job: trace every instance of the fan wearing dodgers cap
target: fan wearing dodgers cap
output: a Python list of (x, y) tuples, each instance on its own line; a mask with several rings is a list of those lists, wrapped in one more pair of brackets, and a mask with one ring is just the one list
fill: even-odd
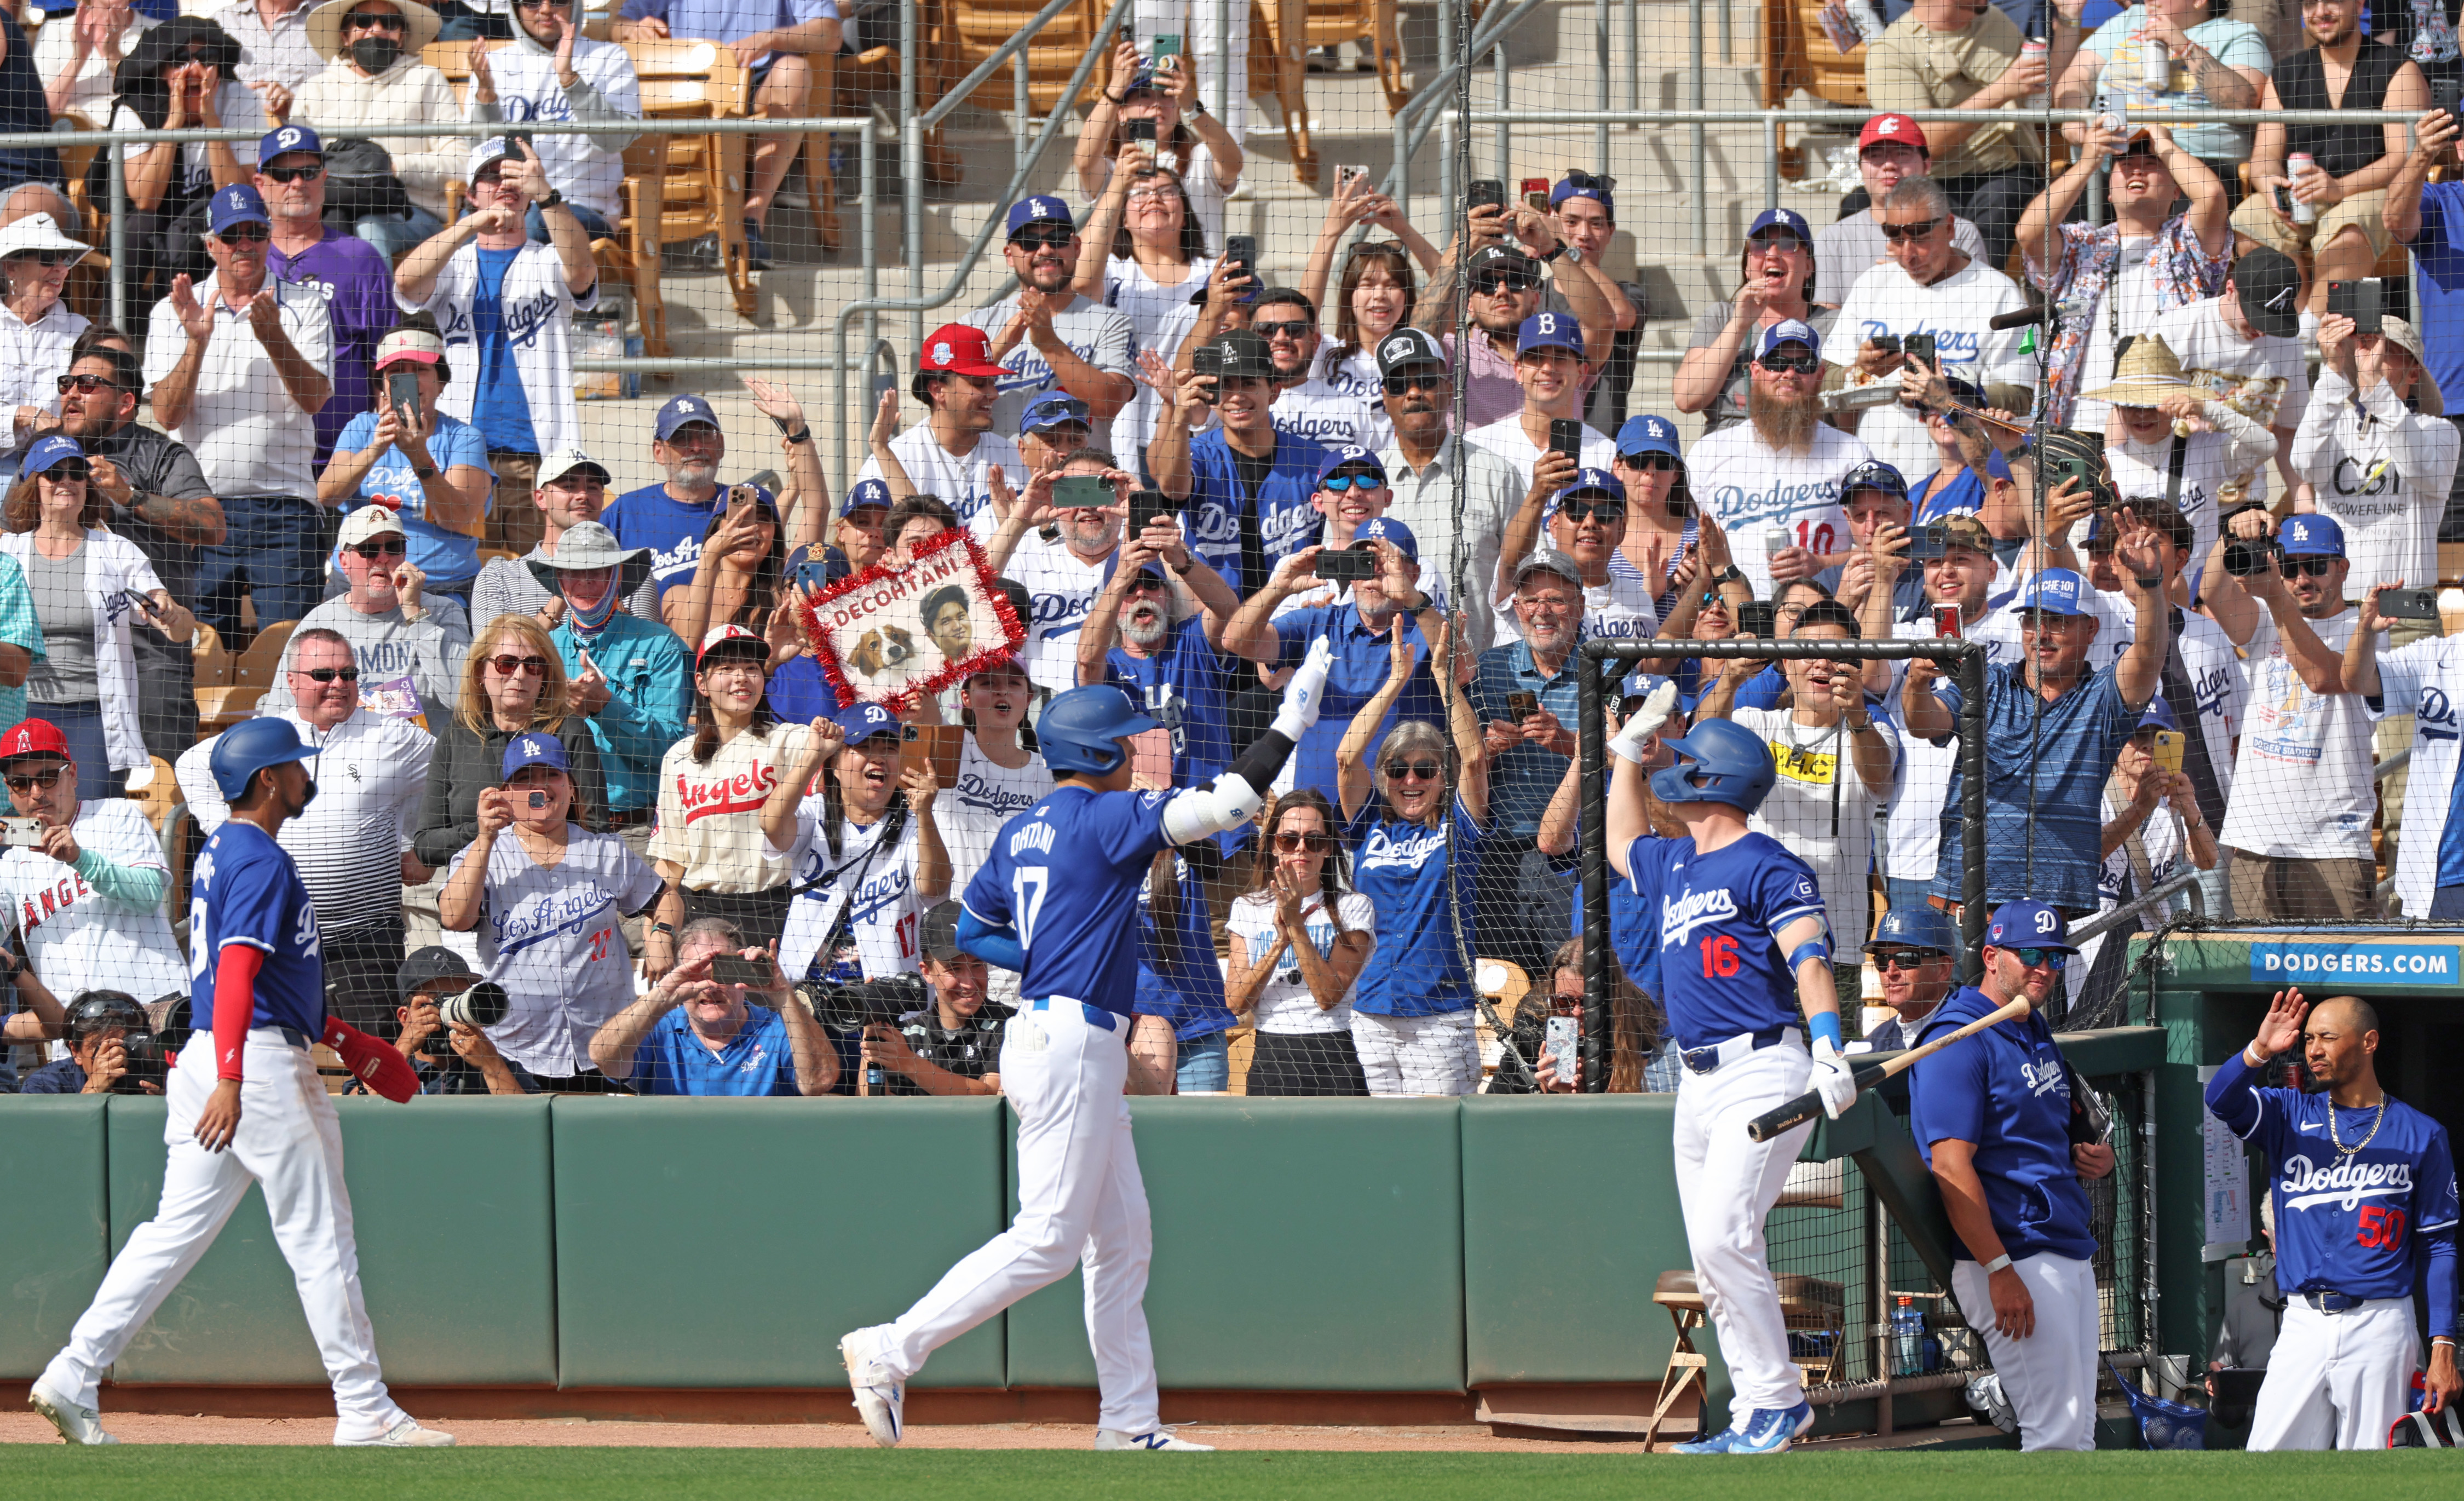
[(269, 216), (255, 188), (237, 184), (216, 189), (210, 200), (205, 243), (215, 272), (200, 284), (179, 276), (148, 314), (143, 370), (152, 418), (195, 454), (230, 525), (221, 544), (206, 546), (195, 588), (199, 613), (228, 639), (238, 632), (240, 593), (252, 592), (258, 620), (299, 619), (320, 599), (322, 516), (315, 501), (316, 414), (332, 395), (333, 324), (320, 288), (268, 276)]
[[(1414, 323), (1440, 337), (1465, 387), (1469, 426), (1478, 427), (1508, 417), (1524, 404), (1514, 380), (1520, 332), (1526, 320), (1544, 310), (1571, 320), (1580, 333), (1584, 349), (1603, 357), (1614, 342), (1615, 324), (1609, 306), (1589, 276), (1577, 275), (1550, 278), (1546, 267), (1566, 253), (1551, 215), (1519, 203), (1470, 209), (1466, 233), (1456, 236), (1429, 278), (1431, 286), (1453, 286), (1459, 270), (1468, 277), (1470, 295), (1466, 308), (1472, 324), (1467, 342), (1458, 339), (1452, 298), (1423, 298)], [(1583, 366), (1580, 386), (1587, 391), (1604, 368), (1596, 358)], [(1551, 306), (1552, 292), (1564, 305)]]
[(329, 454), (335, 440), (351, 418), (371, 407), (373, 361), (379, 341), (398, 322), (391, 260), (372, 243), (322, 222), (327, 197), (324, 146), (317, 131), (294, 122), (268, 132), (258, 143), (253, 183), (266, 204), (273, 224), (267, 269), (274, 279), (321, 283), (334, 320), (335, 395), (317, 415), (319, 463)]
[(1980, 984), (1960, 989), (1913, 1027), (1909, 1042), (1921, 1046), (2025, 997), (2033, 1010), (1952, 1044), (1914, 1064), (1909, 1076), (1909, 1124), (1935, 1181), (1955, 1237), (1952, 1291), (1969, 1326), (1982, 1333), (2017, 1423), (2023, 1451), (2094, 1449), (2101, 1310), (2093, 1258), (2097, 1248), (2083, 1180), (2103, 1179), (2115, 1166), (2103, 1113), (2061, 1053), (2044, 1011), (2072, 949), (2063, 915), (2042, 902), (2017, 899), (1996, 909), (1988, 927)]
[(1753, 598), (1771, 598), (1775, 585), (1815, 575), (1851, 547), (1840, 486), (1848, 474), (1875, 457), (1862, 440), (1821, 420), (1822, 337), (1803, 321), (1784, 320), (1763, 329), (1749, 374), (1748, 419), (1705, 435), (1687, 456), (1688, 489), (1693, 501), (1727, 534), (1734, 562)]
[(989, 539), (1000, 519), (993, 506), (992, 470), (1000, 469), (1012, 491), (1023, 486), (1032, 470), (1010, 432), (995, 431), (995, 408), (1005, 372), (992, 356), (986, 332), (964, 322), (935, 328), (920, 344), (908, 392), (926, 411), (925, 420), (891, 437), (885, 435), (897, 419), (896, 393), (884, 391), (869, 441), (869, 454), (855, 479), (886, 483), (891, 503), (918, 492), (946, 501), (979, 540)]
[[(1570, 315), (1544, 311), (1525, 319), (1516, 336), (1515, 378), (1523, 392), (1523, 403), (1517, 413), (1469, 430), (1464, 436), (1469, 444), (1490, 450), (1509, 461), (1528, 486), (1538, 488), (1537, 467), (1551, 448), (1551, 422), (1579, 419), (1592, 363), (1587, 362), (1583, 330)], [(1586, 424), (1582, 427), (1576, 466), (1606, 470), (1616, 456), (1613, 440)], [(1546, 484), (1550, 494), (1566, 482), (1563, 473), (1552, 469)]]
[(1537, 551), (1552, 551), (1574, 565), (1583, 593), (1581, 633), (1586, 638), (1646, 640), (1659, 633), (1660, 619), (1649, 584), (1638, 569), (1617, 567), (1628, 527), (1628, 504), (1624, 487), (1608, 470), (1586, 467), (1578, 470), (1546, 503), (1546, 535), (1540, 534), (1541, 509), (1528, 501), (1510, 520), (1501, 551), (1499, 575), (1494, 584), (1499, 641), (1520, 640), (1520, 629), (1512, 607), (1523, 563)]
[(1018, 283), (1007, 296), (968, 315), (962, 321), (983, 331), (990, 341), (989, 360), (1001, 367), (992, 430), (1015, 434), (1026, 403), (1055, 387), (1087, 402), (1095, 422), (1109, 423), (1136, 392), (1132, 371), (1133, 327), (1127, 314), (1080, 296), (1074, 288), (1080, 236), (1068, 205), (1054, 195), (1034, 195), (1020, 200), (1007, 210), (1004, 257)]
[[(1479, 581), (1492, 576), (1507, 517), (1520, 504), (1527, 485), (1507, 461), (1489, 450), (1464, 443), (1452, 431), (1453, 376), (1445, 348), (1426, 330), (1404, 326), (1378, 340), (1374, 351), (1395, 440), (1376, 456), (1388, 481), (1388, 514), (1430, 541), (1431, 570), (1449, 581), (1458, 575)], [(1493, 612), (1478, 607), (1476, 589), (1473, 607), (1466, 611), (1472, 645), (1485, 649), (1493, 639)], [(1462, 470), (1462, 488), (1458, 495), (1454, 470)]]
[[(1869, 119), (1859, 131), (1857, 161), (1864, 198), (1860, 204), (1853, 192), (1843, 199), (1841, 217), (1815, 232), (1812, 246), (1815, 268), (1812, 284), (1843, 292), (1865, 271), (1885, 258), (1885, 242), (1872, 208), (1903, 177), (1930, 175), (1932, 166), (1927, 131), (1907, 116), (1887, 110)], [(1954, 245), (1989, 264), (1995, 263), (1974, 223), (1963, 214), (1954, 220)]]
[[(1620, 283), (1609, 272), (1604, 262), (1616, 231), (1615, 178), (1571, 168), (1550, 190), (1551, 223), (1565, 249), (1556, 275), (1570, 280), (1578, 276), (1588, 280), (1608, 308), (1611, 339), (1600, 352), (1604, 369), (1586, 407), (1586, 416), (1606, 430), (1621, 426), (1634, 372), (1644, 291), (1639, 281)], [(1561, 296), (1545, 299), (1547, 310), (1571, 314), (1571, 307)]]
[[(1758, 353), (1762, 332), (1778, 321), (1804, 321), (1819, 335), (1828, 333), (1837, 309), (1815, 300), (1821, 284), (1843, 289), (1854, 279), (1818, 280), (1815, 272), (1814, 236), (1803, 216), (1789, 209), (1771, 208), (1758, 213), (1749, 228), (1740, 255), (1738, 291), (1728, 303), (1708, 302), (1699, 311), (1671, 386), (1672, 403), (1681, 413), (1705, 413), (1708, 432), (1744, 419), (1750, 364)], [(1879, 231), (1875, 259), (1880, 259)]]
[[(2430, 1341), (2426, 1373), (2418, 1379), (2431, 1412), (2452, 1411), (2464, 1392), (2458, 1370), (2457, 1184), (2452, 1143), (2442, 1124), (2387, 1093), (2376, 1071), (2382, 1034), (2377, 1010), (2363, 997), (2343, 994), (2310, 1005), (2298, 988), (2276, 993), (2250, 1044), (2219, 1066), (2204, 1092), (2208, 1110), (2271, 1161), (2277, 1284), (2285, 1293), (2281, 1326), (2252, 1417), (2249, 1449), (2374, 1449), (2389, 1443), (2422, 1364), (2412, 1290), (2423, 1287)], [(2296, 1050), (2316, 1090), (2260, 1088), (2272, 1060)]]
[[(606, 508), (603, 520), (626, 547), (648, 547), (651, 554), (651, 583), (661, 596), (693, 583), (706, 540), (715, 535), (715, 523), (736, 487), (721, 487), (718, 477), (728, 445), (715, 409), (705, 396), (686, 394), (672, 398), (661, 407), (653, 428), (652, 461), (668, 473), (668, 480), (625, 493)], [(818, 530), (818, 512), (827, 496), (810, 429), (792, 391), (781, 386), (749, 379), (743, 384), (755, 406), (776, 426), (789, 480), (778, 497), (759, 485), (749, 487), (775, 519), (784, 512), (797, 539)]]

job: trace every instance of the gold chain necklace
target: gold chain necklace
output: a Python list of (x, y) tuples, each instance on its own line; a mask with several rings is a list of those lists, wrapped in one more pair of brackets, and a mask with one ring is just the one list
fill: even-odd
[(2328, 1122), (2332, 1140), (2340, 1155), (2351, 1156), (2365, 1148), (2375, 1137), (2383, 1124), (2388, 1097), (2383, 1090), (2371, 1130), (2362, 1141), (2350, 1147), (2343, 1146), (2336, 1121), (2336, 1107), (2330, 1095)]

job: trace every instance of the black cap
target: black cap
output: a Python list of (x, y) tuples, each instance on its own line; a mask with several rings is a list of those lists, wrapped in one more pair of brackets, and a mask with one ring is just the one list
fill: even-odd
[(2291, 338), (2299, 332), (2299, 271), (2294, 260), (2280, 252), (2263, 245), (2254, 247), (2235, 260), (2230, 272), (2244, 318), (2263, 334)]
[(1378, 342), (1375, 352), (1376, 363), (1381, 376), (1390, 376), (1406, 369), (1434, 365), (1443, 371), (1450, 366), (1443, 346), (1437, 338), (1425, 330), (1412, 326), (1405, 326), (1391, 333)]
[(1542, 273), (1541, 263), (1518, 249), (1504, 245), (1489, 245), (1476, 252), (1470, 258), (1469, 269), (1475, 284), (1483, 274), (1494, 272), (1509, 272), (1538, 279)]
[(398, 998), (407, 1003), (415, 992), (431, 989), (441, 981), (458, 979), (477, 982), (480, 978), (458, 954), (446, 947), (431, 945), (417, 949), (407, 957), (398, 971)]
[(1224, 378), (1253, 378), (1276, 380), (1279, 376), (1265, 338), (1251, 330), (1240, 329), (1225, 332), (1213, 341), (1213, 346), (1220, 351), (1221, 361), (1217, 374)]
[(960, 903), (955, 900), (944, 900), (928, 909), (920, 918), (918, 942), (921, 954), (945, 964), (962, 954), (957, 940), (958, 921), (963, 910)]

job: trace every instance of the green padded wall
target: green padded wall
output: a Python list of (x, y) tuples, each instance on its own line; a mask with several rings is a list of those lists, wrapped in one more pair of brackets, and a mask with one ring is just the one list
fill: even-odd
[[(1162, 1386), (1187, 1390), (1347, 1390), (1459, 1392), (1464, 1389), (1459, 1108), (1453, 1100), (1193, 1099), (1132, 1098), (1139, 1160), (1158, 1245), (1145, 1302)], [(1083, 1286), (1076, 1271), (1010, 1310), (1008, 1380), (1014, 1386), (1091, 1388), (1096, 1381), (1083, 1320)]]
[[(370, 1099), (339, 1100), (363, 1293), (387, 1381), (403, 1384), (550, 1384), (556, 1374), (549, 1179), (549, 1108), (544, 1099), (438, 1099), (401, 1104)], [(252, 1186), (211, 1247), (139, 1335), (114, 1371), (116, 1381), (319, 1385), (325, 1380), (288, 1269), (274, 1243), (261, 1191)], [(158, 1205), (165, 1161), (165, 1102), (159, 1098), (114, 1096), (109, 1109), (111, 1244), (115, 1253)]]
[[(847, 1330), (894, 1318), (957, 1260), (1000, 1229), (1007, 1192), (999, 1099), (638, 1099), (562, 1097), (554, 1106), (557, 1289), (562, 1384), (567, 1387), (829, 1386), (846, 1380), (836, 1343)], [(996, 1318), (937, 1352), (916, 1386), (1000, 1387), (1003, 1377), (1002, 1329)]]
[(0, 1266), (9, 1269), (0, 1282), (0, 1378), (30, 1379), (37, 1374), (63, 1343), (100, 1282), (110, 1250), (106, 1194), (105, 1099), (80, 1096), (11, 1096), (0, 1128), (0, 1184), (7, 1185), (8, 1209), (0, 1215)]

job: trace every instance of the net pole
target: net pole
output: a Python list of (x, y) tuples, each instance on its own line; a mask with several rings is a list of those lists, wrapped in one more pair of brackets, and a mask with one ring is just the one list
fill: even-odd
[(1960, 982), (1974, 986), (1983, 977), (1981, 952), (1987, 925), (1986, 894), (1986, 663), (1984, 647), (1972, 642), (1961, 645), (1956, 661), (1962, 695), (1958, 729), (1962, 769), (1961, 831), (1963, 849)]
[(1622, 655), (1607, 643), (1586, 642), (1580, 647), (1578, 681), (1581, 808), (1579, 813), (1584, 994), (1581, 1050), (1583, 1090), (1588, 1093), (1605, 1093), (1611, 1052), (1607, 960), (1611, 943), (1608, 894), (1604, 717), (1600, 664), (1616, 659), (1623, 667)]

